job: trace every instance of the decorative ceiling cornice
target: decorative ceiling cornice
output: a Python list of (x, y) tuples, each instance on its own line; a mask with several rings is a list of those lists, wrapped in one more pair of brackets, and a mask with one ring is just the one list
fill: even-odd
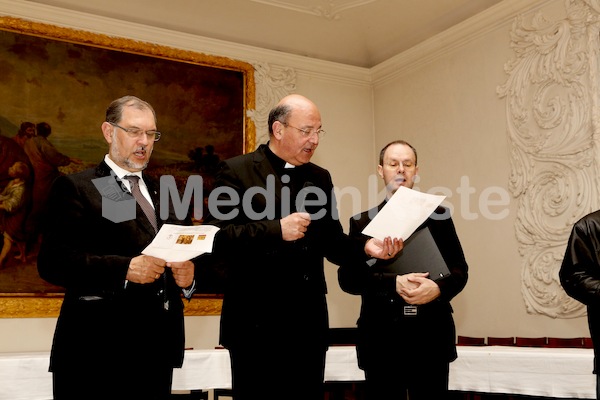
[(543, 7), (545, 2), (541, 0), (534, 1), (530, 0), (504, 0), (496, 5), (461, 23), (452, 27), (441, 33), (371, 68), (372, 80), (376, 86), (383, 86), (402, 75), (418, 70), (428, 63), (462, 47), (474, 40), (482, 37), (504, 25), (512, 23), (515, 15), (533, 12)]
[(376, 1), (378, 0), (250, 0), (254, 2), (303, 13), (313, 15), (324, 18), (328, 20), (337, 20), (341, 19), (341, 13), (347, 10), (365, 5)]

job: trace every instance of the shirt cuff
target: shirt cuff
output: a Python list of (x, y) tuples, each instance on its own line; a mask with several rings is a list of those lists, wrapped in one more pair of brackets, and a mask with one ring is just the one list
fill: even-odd
[(185, 298), (189, 300), (192, 296), (195, 291), (195, 279), (190, 286), (186, 288), (183, 288), (182, 291)]

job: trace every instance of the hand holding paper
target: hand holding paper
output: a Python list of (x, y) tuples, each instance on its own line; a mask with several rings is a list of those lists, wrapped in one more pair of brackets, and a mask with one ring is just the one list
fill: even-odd
[(178, 262), (167, 262), (167, 267), (171, 269), (174, 279), (177, 285), (182, 288), (188, 288), (193, 284), (194, 278), (195, 267), (192, 261), (188, 261)]
[(433, 195), (424, 193), (401, 186), (389, 200), (383, 208), (363, 230), (363, 234), (382, 240), (386, 237), (400, 238), (406, 241), (418, 227), (430, 216), (446, 197), (442, 195)]

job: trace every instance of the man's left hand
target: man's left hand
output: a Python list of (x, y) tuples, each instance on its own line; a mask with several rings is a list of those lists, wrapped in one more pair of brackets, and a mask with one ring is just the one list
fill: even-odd
[(188, 260), (189, 261), (177, 262), (169, 262), (165, 265), (170, 268), (171, 268), (175, 281), (179, 287), (183, 288), (187, 288), (191, 286), (193, 282), (194, 278), (194, 264)]

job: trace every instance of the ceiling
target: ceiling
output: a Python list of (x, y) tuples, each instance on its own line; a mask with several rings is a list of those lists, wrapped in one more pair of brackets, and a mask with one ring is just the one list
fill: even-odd
[(504, 0), (125, 0), (26, 0), (28, 1), (161, 28), (278, 51), (355, 66), (370, 68), (481, 12)]

